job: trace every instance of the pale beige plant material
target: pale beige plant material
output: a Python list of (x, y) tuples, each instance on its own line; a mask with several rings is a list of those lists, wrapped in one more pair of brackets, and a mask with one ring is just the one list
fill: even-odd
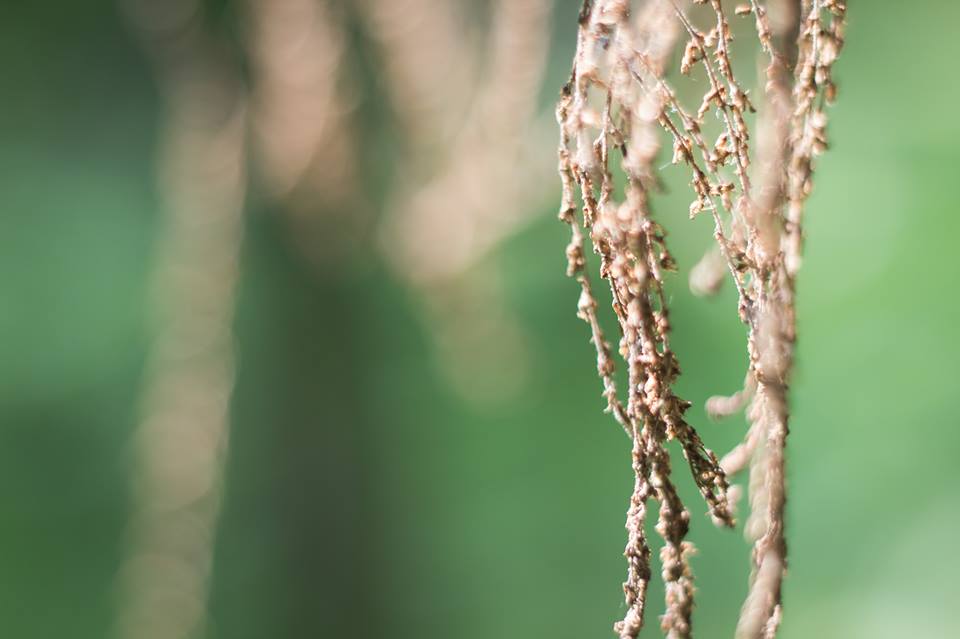
[(305, 194), (297, 194), (304, 189), (331, 204), (341, 204), (350, 200), (349, 192), (357, 188), (354, 161), (355, 147), (348, 115), (351, 107), (341, 70), (348, 53), (343, 18), (330, 3), (316, 0), (247, 0), (249, 7), (249, 48), (255, 83), (251, 114), (264, 177), (274, 195), (281, 199), (294, 198), (297, 205), (306, 207)]
[[(415, 128), (407, 130), (411, 164), (391, 207), (384, 238), (387, 259), (408, 279), (420, 286), (459, 275), (518, 227), (545, 194), (528, 188), (550, 172), (548, 157), (531, 153), (542, 140), (530, 135), (537, 122), (537, 99), (542, 83), (549, 43), (550, 3), (546, 0), (499, 0), (491, 5), (491, 26), (487, 39), (485, 63), (477, 76), (469, 107), (456, 118), (461, 125), (448, 136), (439, 130), (418, 134)], [(441, 91), (442, 78), (436, 77), (434, 91)], [(401, 95), (394, 95), (393, 103), (402, 104)], [(452, 100), (447, 109), (454, 110), (457, 102)]]
[(526, 341), (523, 329), (502, 298), (500, 277), (477, 266), (493, 249), (521, 228), (548, 198), (548, 190), (531, 188), (531, 184), (548, 184), (552, 160), (543, 152), (550, 114), (540, 112), (537, 105), (547, 61), (552, 3), (548, 0), (496, 0), (489, 5), (490, 26), (482, 40), (468, 29), (467, 13), (478, 10), (475, 4), (445, 0), (364, 0), (358, 5), (383, 60), (383, 74), (388, 97), (401, 125), (401, 158), (395, 189), (389, 196), (381, 230), (381, 253), (395, 274), (413, 289), (434, 342), (438, 362), (446, 378), (463, 397), (477, 404), (490, 404), (515, 395), (525, 382)]
[(392, 106), (399, 120), (399, 128), (413, 140), (418, 155), (442, 150), (442, 143), (454, 135), (468, 106), (479, 63), (474, 45), (475, 34), (466, 29), (467, 18), (464, 13), (468, 3), (446, 0), (357, 0), (356, 5), (372, 39), (379, 49), (384, 79)]
[[(434, 60), (450, 55), (439, 45), (452, 37), (433, 38), (438, 29), (453, 29), (450, 18), (433, 24), (458, 4), (435, 0), (436, 11), (406, 14), (407, 31), (395, 26), (385, 34), (376, 29), (386, 59), (391, 103), (407, 125), (403, 130), (408, 161), (387, 212), (383, 236), (384, 256), (398, 273), (418, 287), (459, 276), (523, 223), (546, 193), (528, 187), (551, 172), (549, 157), (532, 152), (542, 142), (536, 134), (538, 118), (537, 98), (542, 85), (548, 50), (551, 3), (547, 0), (496, 0), (490, 8), (491, 25), (483, 48), (485, 61), (474, 76), (475, 90), (446, 83), (447, 66), (421, 63), (429, 46)], [(382, 4), (390, 5), (391, 15), (399, 10), (390, 0), (366, 0), (374, 27), (384, 22)], [(467, 35), (461, 32), (454, 58), (471, 58)], [(433, 78), (431, 83), (399, 80), (428, 74)], [(449, 132), (437, 123), (453, 119), (459, 124)], [(431, 126), (416, 124), (428, 113), (435, 119)], [(399, 62), (407, 60), (415, 69), (404, 71)], [(468, 67), (457, 71), (458, 76), (472, 77)], [(443, 118), (436, 114), (440, 105), (445, 106)], [(422, 83), (417, 99), (410, 94)], [(412, 4), (423, 5), (426, 0), (416, 0)]]
[[(835, 98), (831, 69), (843, 42), (845, 4), (837, 0), (749, 2), (729, 13), (720, 0), (696, 0), (710, 25), (702, 30), (688, 12), (688, 4), (666, 0), (585, 0), (580, 13), (577, 50), (571, 79), (562, 91), (557, 113), (561, 131), (559, 165), (564, 191), (559, 217), (571, 227), (572, 240), (567, 249), (568, 273), (581, 283), (579, 314), (590, 325), (608, 409), (632, 438), (635, 487), (627, 518), (627, 615), (615, 628), (621, 638), (636, 637), (642, 625), (650, 567), (644, 520), (649, 499), (659, 501), (662, 567), (667, 599), (661, 625), (668, 638), (690, 637), (694, 590), (687, 558), (692, 549), (685, 538), (689, 516), (673, 489), (665, 441), (678, 439), (715, 522), (731, 526), (735, 491), (727, 491), (727, 477), (750, 465), (751, 514), (745, 532), (754, 542), (752, 580), (736, 634), (743, 638), (774, 637), (781, 618), (781, 585), (786, 565), (784, 453), (788, 420), (788, 387), (795, 336), (795, 278), (800, 262), (803, 205), (810, 192), (814, 157), (826, 147), (824, 106)], [(669, 344), (669, 321), (662, 273), (672, 266), (661, 227), (652, 219), (648, 197), (657, 185), (658, 128), (672, 141), (672, 163), (689, 167), (694, 195), (690, 216), (705, 212), (713, 218), (716, 244), (690, 276), (694, 293), (707, 294), (718, 291), (726, 267), (739, 293), (738, 315), (748, 328), (749, 373), (743, 390), (730, 398), (711, 398), (707, 408), (713, 417), (733, 413), (750, 400), (748, 433), (745, 441), (719, 463), (681, 416), (688, 405), (673, 394), (672, 386), (680, 370)], [(582, 226), (587, 230), (603, 278), (608, 280), (621, 335), (619, 351), (628, 367), (627, 406), (623, 406), (615, 386), (612, 355), (598, 324), (596, 300), (587, 274)], [(752, 17), (765, 63), (765, 87), (759, 96), (749, 97), (733, 65), (731, 15)], [(689, 75), (702, 70), (705, 92), (697, 110), (685, 110), (666, 76), (679, 33), (686, 39), (678, 71)], [(627, 181), (618, 202), (610, 151), (618, 155)], [(752, 148), (748, 116), (762, 99), (756, 148)], [(720, 129), (716, 142), (708, 143), (705, 136), (710, 127)]]
[(356, 252), (371, 223), (370, 207), (360, 180), (360, 147), (354, 115), (357, 90), (351, 74), (349, 39), (344, 8), (326, 0), (247, 0), (247, 48), (251, 64), (250, 119), (258, 164), (266, 188), (292, 228), (291, 238), (318, 267), (329, 271), (350, 251)]
[(548, 198), (548, 189), (531, 189), (530, 184), (547, 184), (552, 162), (544, 151), (550, 116), (536, 109), (549, 49), (551, 0), (497, 0), (489, 5), (490, 26), (486, 33), (472, 26), (476, 3), (441, 0), (364, 0), (354, 3), (326, 0), (247, 0), (252, 87), (250, 119), (265, 183), (292, 223), (294, 241), (325, 272), (334, 267), (342, 253), (367, 238), (369, 201), (359, 169), (361, 132), (351, 118), (356, 92), (347, 16), (357, 16), (378, 55), (378, 69), (400, 133), (396, 184), (389, 195), (380, 230), (381, 254), (396, 275), (415, 292), (446, 378), (464, 397), (484, 403), (515, 394), (525, 375), (525, 341), (522, 328), (503, 299), (497, 277), (474, 267), (494, 248), (521, 228)]
[(155, 325), (142, 401), (141, 418), (134, 435), (134, 484), (129, 539), (117, 581), (119, 601), (115, 632), (120, 639), (184, 639), (201, 635), (204, 629), (213, 546), (222, 493), (222, 470), (228, 441), (228, 412), (235, 371), (232, 328), (240, 247), (243, 233), (242, 212), (246, 188), (246, 108), (238, 77), (215, 42), (203, 30), (201, 4), (195, 0), (156, 3), (151, 0), (128, 0), (125, 7), (154, 64), (166, 112), (158, 181), (165, 213), (154, 280)]

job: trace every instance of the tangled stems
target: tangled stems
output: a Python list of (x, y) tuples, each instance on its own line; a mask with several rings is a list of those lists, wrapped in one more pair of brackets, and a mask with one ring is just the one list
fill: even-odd
[[(677, 439), (715, 522), (733, 525), (727, 478), (749, 466), (751, 512), (745, 531), (754, 544), (751, 584), (738, 626), (737, 637), (774, 637), (781, 617), (781, 585), (786, 566), (784, 454), (789, 420), (788, 393), (795, 338), (795, 281), (800, 262), (803, 205), (811, 190), (815, 157), (826, 148), (824, 106), (836, 96), (830, 72), (843, 43), (845, 4), (837, 0), (751, 2), (734, 9), (737, 16), (752, 16), (767, 76), (754, 132), (746, 121), (757, 108), (739, 80), (732, 59), (732, 29), (721, 0), (696, 0), (712, 18), (710, 28), (700, 29), (684, 5), (668, 0), (648, 0), (636, 9), (629, 0), (587, 0), (582, 4), (573, 70), (556, 109), (561, 135), (558, 158), (563, 191), (560, 219), (571, 227), (567, 272), (581, 283), (578, 315), (590, 325), (606, 407), (631, 438), (635, 485), (627, 515), (628, 578), (624, 585), (627, 613), (614, 627), (620, 638), (636, 637), (643, 624), (646, 592), (651, 573), (644, 523), (649, 499), (658, 501), (662, 573), (666, 588), (666, 609), (661, 625), (668, 638), (690, 637), (694, 587), (690, 567), (689, 514), (675, 491), (666, 443)], [(680, 368), (670, 345), (669, 311), (664, 291), (664, 273), (675, 268), (662, 227), (651, 217), (650, 194), (659, 181), (654, 163), (663, 133), (672, 142), (673, 164), (688, 166), (694, 198), (689, 209), (691, 218), (707, 210), (713, 219), (715, 246), (695, 270), (695, 292), (716, 292), (726, 269), (737, 288), (739, 317), (747, 325), (749, 369), (744, 389), (730, 398), (711, 398), (707, 411), (716, 416), (734, 413), (749, 402), (747, 438), (720, 462), (682, 415), (690, 405), (672, 392)], [(622, 401), (614, 379), (614, 358), (600, 328), (597, 303), (587, 273), (586, 236), (609, 285), (620, 333), (619, 352), (627, 368), (628, 388)], [(684, 109), (666, 76), (666, 67), (682, 33), (686, 36), (679, 72), (688, 75), (701, 68), (706, 85), (697, 110)], [(621, 190), (614, 186), (612, 155), (618, 155), (627, 182)], [(705, 130), (719, 128), (716, 142), (708, 143)]]

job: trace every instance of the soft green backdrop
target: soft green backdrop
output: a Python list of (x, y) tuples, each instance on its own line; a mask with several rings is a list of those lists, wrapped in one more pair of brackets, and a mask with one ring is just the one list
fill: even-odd
[[(480, 267), (507, 273), (507, 298), (530, 336), (531, 383), (520, 398), (487, 409), (463, 402), (438, 373), (415, 299), (376, 260), (319, 273), (299, 254), (277, 215), (255, 195), (249, 204), (237, 327), (239, 355), (225, 509), (217, 540), (209, 636), (218, 639), (285, 639), (382, 636), (419, 638), (610, 637), (609, 625), (621, 612), (623, 518), (631, 483), (626, 441), (602, 408), (585, 326), (574, 317), (576, 286), (562, 276), (565, 230), (549, 208)], [(918, 3), (851, 1), (848, 46), (836, 71), (842, 93), (832, 115), (833, 150), (822, 159), (809, 209), (807, 256), (800, 289), (799, 348), (790, 454), (790, 569), (782, 638), (959, 637), (960, 424), (958, 417), (960, 236), (957, 117), (960, 4), (943, 0)], [(0, 21), (0, 635), (28, 639), (98, 639), (109, 636), (129, 495), (129, 437), (135, 424), (147, 342), (147, 283), (161, 217), (152, 173), (160, 110), (150, 68), (109, 1), (8, 4)], [(743, 431), (740, 419), (711, 425), (700, 408), (707, 395), (735, 390), (743, 370), (742, 337), (729, 292), (712, 302), (692, 298), (684, 285), (687, 269), (709, 240), (704, 227), (685, 222), (682, 184), (658, 203), (682, 267), (671, 282), (677, 347), (686, 372), (680, 394), (696, 401), (692, 416), (713, 448), (727, 449)], [(695, 621), (700, 638), (730, 637), (746, 586), (748, 549), (739, 534), (714, 530), (692, 498), (700, 596)], [(559, 87), (570, 57), (576, 6), (559, 2), (549, 83)], [(371, 90), (360, 107), (373, 131), (386, 131), (379, 96)], [(381, 200), (387, 184), (375, 178), (370, 191)], [(655, 588), (650, 621), (662, 608)]]

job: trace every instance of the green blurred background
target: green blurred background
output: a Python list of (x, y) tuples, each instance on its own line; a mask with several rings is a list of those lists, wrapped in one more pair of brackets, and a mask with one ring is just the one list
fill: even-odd
[[(296, 639), (312, 637), (606, 637), (622, 610), (624, 515), (632, 484), (627, 441), (602, 408), (586, 327), (575, 317), (576, 285), (563, 276), (566, 229), (555, 220), (555, 195), (526, 227), (474, 267), (503, 275), (505, 300), (525, 331), (528, 372), (520, 393), (494, 404), (467, 401), (446, 381), (416, 298), (368, 248), (356, 248), (330, 268), (318, 268), (305, 257), (273, 205), (255, 188), (247, 205), (236, 328), (238, 362), (222, 517), (217, 531), (207, 637), (225, 639)], [(960, 218), (957, 214), (959, 4), (943, 0), (921, 3), (851, 2), (848, 41), (836, 72), (842, 91), (831, 116), (832, 151), (821, 159), (808, 215), (806, 259), (800, 287), (799, 346), (789, 464), (790, 563), (782, 637), (959, 637), (960, 421), (957, 417)], [(110, 636), (117, 601), (115, 583), (131, 506), (131, 436), (136, 425), (149, 341), (149, 280), (163, 219), (154, 175), (162, 110), (150, 65), (112, 1), (9, 3), (0, 22), (0, 628), (3, 637), (97, 639)], [(727, 450), (743, 433), (742, 417), (714, 425), (703, 416), (703, 399), (735, 390), (744, 371), (743, 336), (729, 288), (715, 301), (691, 297), (685, 274), (710, 241), (706, 226), (687, 222), (683, 176), (672, 175), (672, 190), (657, 202), (682, 269), (670, 282), (676, 347), (684, 367), (679, 394), (694, 401), (691, 417), (712, 449)], [(731, 637), (747, 582), (749, 548), (739, 533), (713, 529), (683, 473), (677, 474), (692, 510), (699, 598), (694, 627), (701, 638)], [(387, 202), (394, 138), (370, 55), (360, 55), (369, 76), (358, 105), (370, 147), (366, 188), (377, 209)], [(576, 2), (557, 2), (544, 106), (562, 82), (572, 53)], [(225, 32), (234, 30), (239, 10), (228, 1), (210, 4)], [(662, 592), (654, 587), (646, 636), (655, 637)]]

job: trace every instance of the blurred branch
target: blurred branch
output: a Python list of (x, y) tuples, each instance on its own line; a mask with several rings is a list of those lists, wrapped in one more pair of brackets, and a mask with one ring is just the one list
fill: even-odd
[(246, 180), (246, 108), (239, 77), (226, 52), (204, 28), (202, 8), (197, 0), (154, 1), (127, 0), (123, 7), (152, 60), (165, 105), (165, 124), (157, 178), (165, 212), (165, 228), (158, 247), (154, 286), (156, 323), (142, 402), (142, 417), (135, 436), (134, 499), (129, 544), (118, 580), (121, 600), (116, 630), (119, 637), (133, 639), (173, 639), (197, 636), (204, 626), (213, 541), (221, 500), (222, 467), (227, 445), (229, 404), (235, 370), (232, 328)]
[(257, 161), (270, 193), (294, 229), (293, 237), (303, 252), (324, 269), (336, 263), (337, 258), (355, 250), (370, 222), (370, 207), (359, 180), (359, 141), (351, 116), (354, 88), (351, 75), (345, 72), (348, 48), (342, 12), (332, 3), (321, 0), (246, 0), (249, 28), (248, 47), (253, 73), (251, 124), (257, 146)]
[(548, 190), (534, 185), (548, 184), (553, 168), (547, 149), (547, 116), (538, 116), (537, 104), (549, 49), (549, 18), (553, 3), (546, 0), (497, 0), (492, 6), (492, 23), (484, 50), (487, 63), (477, 77), (478, 89), (469, 92), (475, 54), (452, 16), (454, 3), (432, 0), (369, 0), (362, 5), (386, 63), (387, 85), (391, 100), (403, 123), (410, 155), (389, 203), (381, 230), (381, 253), (395, 273), (417, 292), (446, 377), (468, 398), (485, 402), (517, 392), (525, 374), (525, 335), (506, 305), (496, 275), (472, 272), (475, 265), (492, 249), (531, 219)]
[[(441, 129), (421, 131), (416, 126), (408, 130), (412, 149), (438, 148), (439, 162), (433, 157), (412, 157), (413, 163), (387, 213), (382, 241), (383, 253), (398, 274), (416, 286), (427, 286), (441, 280), (457, 277), (528, 219), (548, 190), (530, 187), (543, 182), (554, 171), (549, 154), (538, 152), (546, 146), (546, 117), (537, 118), (537, 100), (543, 79), (549, 45), (549, 17), (552, 4), (545, 0), (500, 0), (493, 5), (493, 20), (486, 48), (490, 60), (462, 126), (447, 138)], [(426, 104), (442, 103), (450, 88), (444, 85), (441, 69), (431, 85), (437, 96), (420, 98)], [(383, 43), (389, 57), (400, 59), (416, 57), (402, 54), (403, 45), (392, 41)], [(407, 93), (393, 92), (393, 102), (402, 110)], [(436, 49), (432, 57), (443, 57), (446, 53)], [(454, 111), (457, 103), (453, 100), (448, 108)]]
[(357, 4), (368, 30), (378, 49), (386, 86), (392, 105), (418, 165), (427, 162), (458, 129), (471, 98), (471, 88), (476, 81), (477, 53), (472, 45), (463, 12), (469, 5), (463, 2), (444, 0), (360, 0)]

